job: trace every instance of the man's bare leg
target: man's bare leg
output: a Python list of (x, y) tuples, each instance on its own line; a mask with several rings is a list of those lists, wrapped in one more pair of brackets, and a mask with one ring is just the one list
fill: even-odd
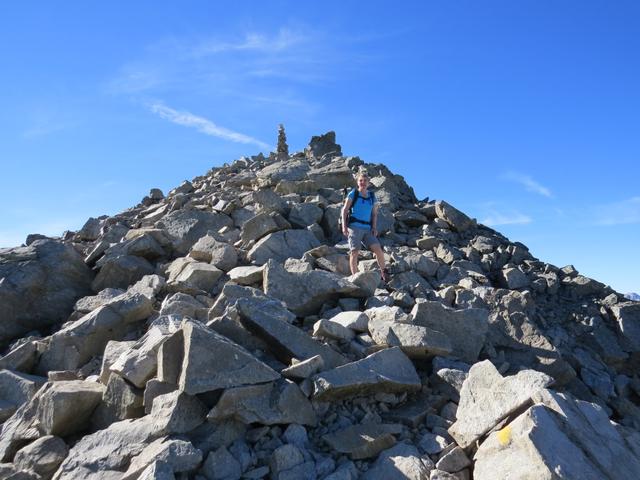
[(386, 268), (384, 253), (380, 245), (381, 244), (375, 244), (371, 246), (371, 249), (375, 256), (379, 267), (381, 272), (384, 272)]
[(358, 260), (359, 250), (352, 250), (351, 252), (350, 250), (349, 258), (350, 268), (352, 275), (354, 275), (359, 272), (358, 271)]

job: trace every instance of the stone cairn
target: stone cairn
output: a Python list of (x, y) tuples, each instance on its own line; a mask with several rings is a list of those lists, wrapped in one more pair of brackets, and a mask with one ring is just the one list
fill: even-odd
[[(165, 195), (155, 188), (139, 204), (117, 215), (89, 219), (81, 229), (54, 239), (30, 234), (24, 246), (0, 252), (0, 479), (327, 479), (601, 479), (640, 478), (640, 305), (568, 266), (560, 268), (536, 259), (526, 247), (477, 222), (444, 201), (418, 201), (405, 181), (382, 165), (366, 164), (357, 157), (343, 156), (333, 132), (313, 138), (303, 152), (288, 155), (282, 126), (276, 155), (242, 158), (182, 184)], [(345, 243), (337, 230), (343, 187), (351, 186), (357, 169), (368, 171), (381, 207), (378, 224), (392, 279), (384, 285), (370, 252), (362, 252), (360, 272), (350, 277)]]
[(278, 135), (276, 157), (278, 161), (286, 161), (289, 157), (289, 151), (288, 146), (286, 142), (286, 135), (284, 126), (280, 123), (278, 130)]

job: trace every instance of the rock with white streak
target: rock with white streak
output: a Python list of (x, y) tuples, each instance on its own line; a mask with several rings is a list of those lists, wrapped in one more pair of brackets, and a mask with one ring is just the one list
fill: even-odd
[(457, 412), (457, 420), (448, 430), (450, 434), (462, 448), (466, 448), (485, 434), (506, 417), (526, 404), (537, 391), (548, 386), (553, 382), (552, 378), (540, 372), (529, 370), (524, 370), (513, 376), (503, 378), (490, 361), (486, 360), (472, 366), (460, 393), (460, 401)]

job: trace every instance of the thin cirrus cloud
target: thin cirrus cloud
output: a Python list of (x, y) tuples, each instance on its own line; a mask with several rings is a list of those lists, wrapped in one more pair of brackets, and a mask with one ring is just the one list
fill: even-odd
[(541, 195), (548, 198), (552, 198), (553, 195), (550, 189), (544, 186), (538, 182), (528, 175), (523, 174), (515, 172), (507, 172), (501, 177), (505, 180), (511, 181), (519, 184), (525, 187), (527, 191)]
[(506, 225), (516, 225), (520, 224), (522, 225), (531, 223), (532, 221), (531, 217), (528, 216), (519, 212), (514, 212), (502, 213), (493, 211), (488, 214), (481, 222), (483, 224), (491, 227), (495, 226)]
[(635, 224), (640, 223), (640, 196), (632, 197), (631, 198), (616, 202), (600, 205), (595, 208), (594, 214), (595, 224), (602, 226), (611, 226), (629, 224)]
[(211, 136), (238, 143), (256, 145), (266, 150), (270, 150), (273, 148), (266, 143), (252, 137), (217, 125), (211, 121), (203, 117), (188, 112), (175, 110), (159, 102), (155, 102), (148, 105), (149, 110), (160, 117), (173, 123), (195, 129), (201, 133)]
[(306, 42), (308, 37), (292, 30), (287, 28), (281, 28), (274, 36), (270, 37), (266, 35), (250, 32), (246, 33), (242, 40), (235, 42), (222, 42), (214, 40), (209, 40), (202, 43), (193, 48), (192, 53), (195, 56), (202, 56), (230, 51), (257, 51), (267, 53), (278, 53), (292, 48)]

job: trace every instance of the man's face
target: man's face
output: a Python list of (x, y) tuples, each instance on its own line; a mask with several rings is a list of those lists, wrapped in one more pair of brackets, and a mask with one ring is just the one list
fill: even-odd
[(358, 186), (360, 189), (368, 187), (369, 181), (369, 179), (365, 177), (359, 177), (358, 180)]

